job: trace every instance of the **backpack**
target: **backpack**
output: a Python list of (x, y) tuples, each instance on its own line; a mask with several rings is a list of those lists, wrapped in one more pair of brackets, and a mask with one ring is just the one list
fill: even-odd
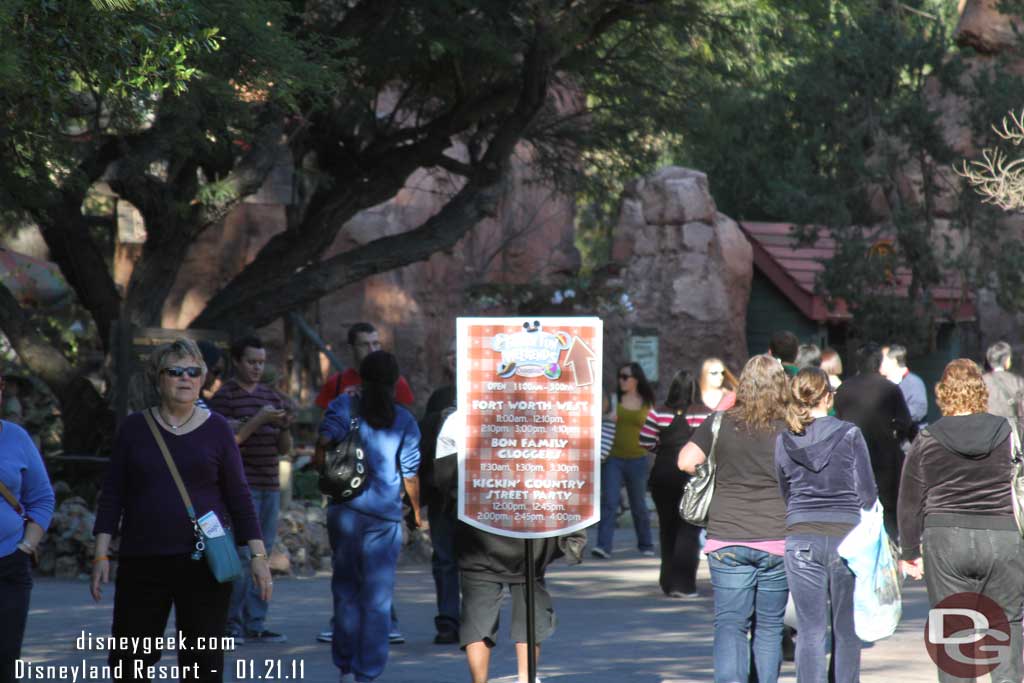
[(347, 502), (357, 497), (366, 489), (369, 476), (369, 468), (360, 433), (360, 419), (358, 415), (358, 403), (354, 396), (350, 402), (350, 428), (344, 439), (328, 447), (319, 475), (318, 484), (320, 492), (332, 498), (334, 502)]

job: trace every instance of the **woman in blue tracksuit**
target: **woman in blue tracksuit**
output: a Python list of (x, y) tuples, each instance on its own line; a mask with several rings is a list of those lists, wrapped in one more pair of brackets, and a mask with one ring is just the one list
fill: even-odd
[(871, 508), (877, 499), (877, 489), (865, 440), (859, 428), (829, 415), (833, 394), (828, 375), (818, 368), (805, 368), (793, 378), (787, 416), (788, 430), (778, 435), (775, 452), (776, 475), (787, 507), (786, 526), (785, 568), (797, 615), (796, 677), (800, 683), (824, 683), (828, 678), (826, 633), (829, 611), (821, 608), (831, 600), (832, 654), (836, 683), (853, 683), (859, 680), (861, 643), (854, 630), (853, 601), (855, 576), (836, 550), (844, 537), (860, 522), (860, 510)]
[(343, 678), (350, 674), (360, 683), (373, 681), (383, 673), (389, 649), (388, 635), (396, 566), (402, 542), (402, 514), (401, 497), (403, 482), (410, 499), (416, 524), (420, 524), (418, 467), (420, 435), (416, 420), (409, 411), (395, 403), (394, 389), (400, 375), (397, 360), (388, 352), (378, 351), (370, 354), (362, 361), (359, 371), (363, 381), (358, 399), (345, 393), (331, 401), (319, 430), (317, 466), (327, 444), (344, 439), (349, 432), (353, 411), (359, 419), (359, 429), (369, 471), (367, 489), (354, 499), (344, 502), (331, 502), (327, 510), (327, 525), (332, 552), (334, 613), (333, 618), (333, 658)]

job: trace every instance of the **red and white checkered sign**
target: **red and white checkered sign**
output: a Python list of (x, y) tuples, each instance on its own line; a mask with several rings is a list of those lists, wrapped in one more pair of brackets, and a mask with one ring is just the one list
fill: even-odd
[(506, 537), (541, 538), (562, 535), (591, 525), (599, 520), (602, 324), (599, 318), (516, 318), (461, 318), (457, 320), (457, 371), (459, 415), (463, 416), (463, 442), (459, 448), (459, 519), (471, 525)]

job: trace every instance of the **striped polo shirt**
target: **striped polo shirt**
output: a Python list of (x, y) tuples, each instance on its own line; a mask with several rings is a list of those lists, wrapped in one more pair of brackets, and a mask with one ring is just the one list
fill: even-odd
[[(278, 441), (281, 427), (267, 422), (243, 443), (239, 445), (246, 477), (250, 488), (262, 490), (276, 490), (280, 487)], [(210, 409), (220, 414), (230, 421), (244, 423), (258, 412), (265, 405), (269, 404), (278, 409), (285, 408), (284, 402), (280, 396), (269, 387), (261, 383), (256, 385), (252, 392), (248, 392), (239, 385), (236, 380), (232, 379), (226, 382), (210, 401)]]

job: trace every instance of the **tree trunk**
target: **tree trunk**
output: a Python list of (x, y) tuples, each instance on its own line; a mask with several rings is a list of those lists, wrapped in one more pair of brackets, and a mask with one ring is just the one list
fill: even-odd
[(31, 321), (6, 287), (0, 282), (0, 327), (27, 368), (53, 391), (60, 403), (64, 428), (63, 446), (66, 452), (92, 453), (101, 448), (114, 432), (114, 415), (91, 382), (69, 363), (62, 353), (37, 332)]

